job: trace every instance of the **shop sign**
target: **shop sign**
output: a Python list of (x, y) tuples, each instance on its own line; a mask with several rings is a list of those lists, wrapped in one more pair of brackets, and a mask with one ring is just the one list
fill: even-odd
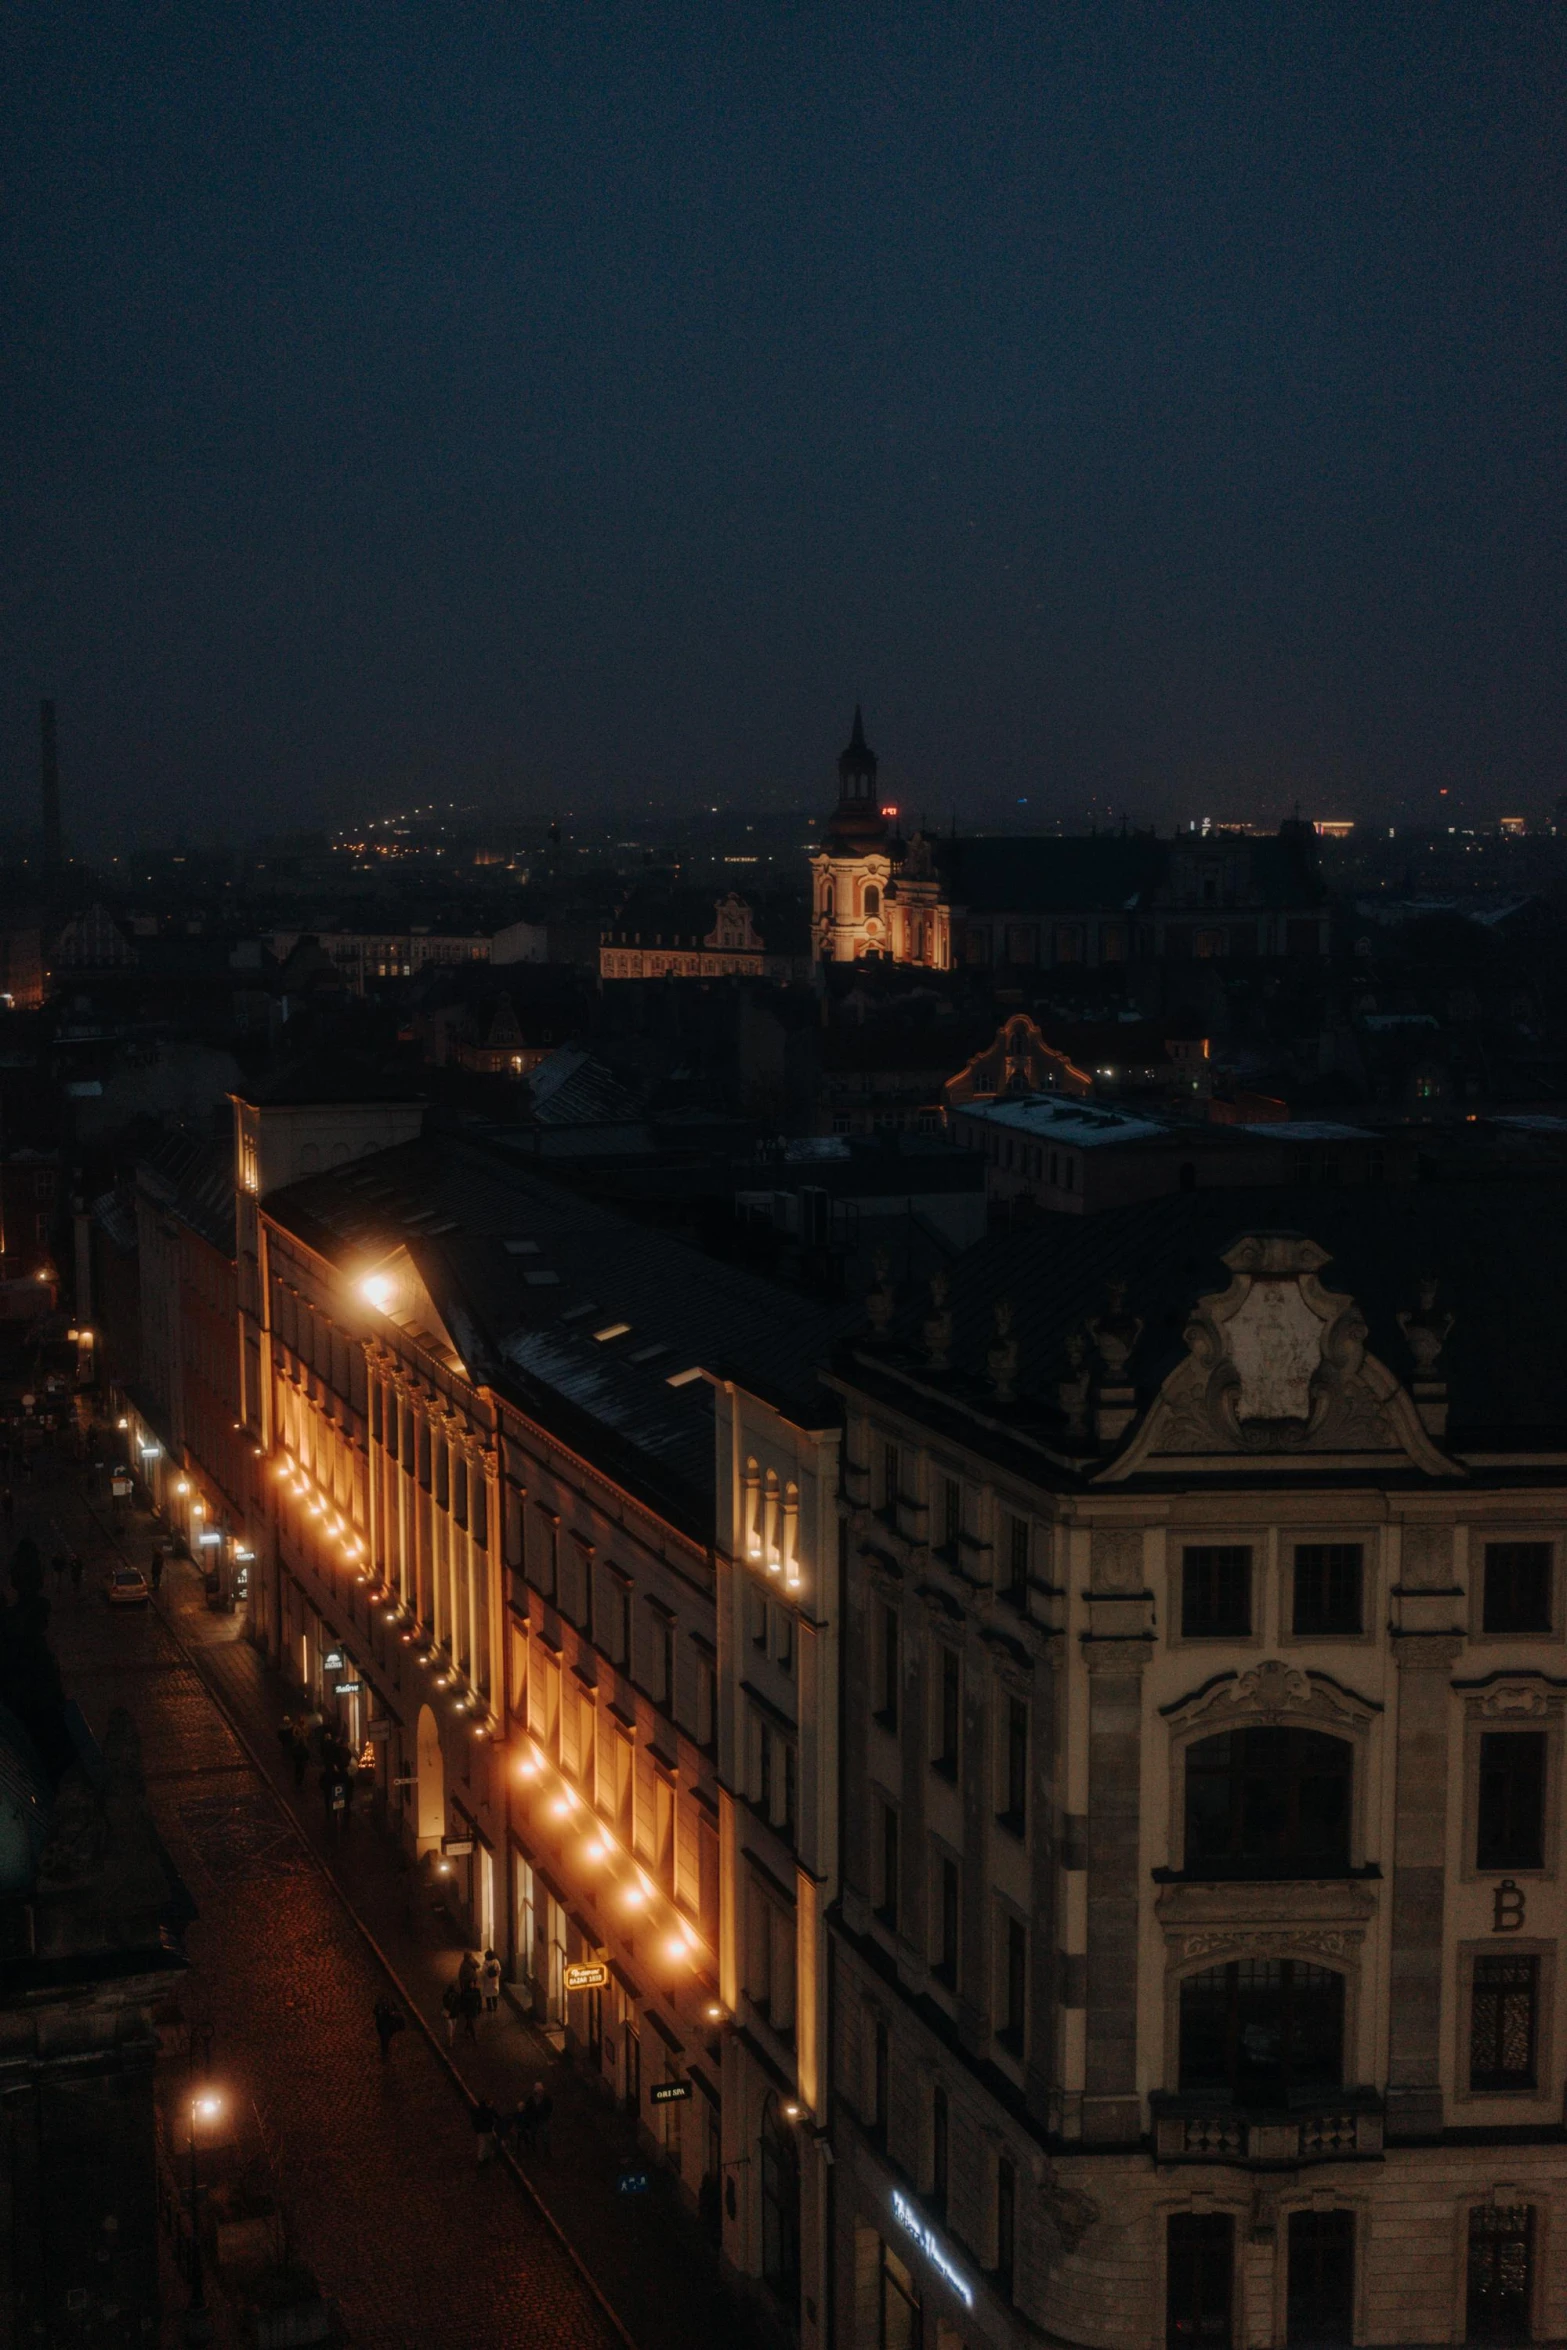
[(693, 2093), (692, 2085), (688, 2079), (651, 2084), (649, 2091), (649, 2102), (657, 2107), (690, 2100)]
[(349, 1696), (359, 1694), (362, 1690), (363, 1685), (360, 1681), (352, 1679), (345, 1679), (337, 1683), (336, 1692), (339, 1696)]
[(625, 2196), (638, 2196), (648, 2193), (650, 2186), (650, 2177), (646, 2170), (627, 2170), (616, 2178), (616, 2193)]
[(608, 1983), (609, 1971), (606, 1964), (594, 1962), (567, 1964), (564, 1973), (564, 1987), (569, 1992), (602, 1988)]
[(461, 1857), (471, 1855), (474, 1849), (474, 1840), (471, 1836), (443, 1837), (441, 1850), (449, 1857)]
[(914, 2241), (928, 2262), (966, 2307), (972, 2309), (974, 2305), (974, 2289), (963, 2276), (939, 2238), (901, 2191), (893, 2190), (891, 2197), (891, 2209), (897, 2222)]
[(133, 1491), (133, 1484), (129, 1475), (115, 1475), (111, 1482), (111, 1494), (114, 1499), (129, 1499)]
[(323, 1669), (327, 1671), (340, 1671), (344, 1665), (344, 1654), (339, 1650), (330, 1650), (322, 1657)]

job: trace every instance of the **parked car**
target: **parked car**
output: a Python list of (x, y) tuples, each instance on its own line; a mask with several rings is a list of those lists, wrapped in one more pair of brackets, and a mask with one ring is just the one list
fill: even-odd
[(120, 1565), (112, 1569), (106, 1581), (105, 1595), (110, 1605), (146, 1605), (150, 1599), (150, 1587), (144, 1574), (134, 1566)]

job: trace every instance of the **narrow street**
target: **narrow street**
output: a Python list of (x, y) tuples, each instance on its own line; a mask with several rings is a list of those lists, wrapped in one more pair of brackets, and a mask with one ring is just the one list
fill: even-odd
[[(180, 1622), (231, 1644), (236, 1622), (206, 1617), (193, 1569), (173, 1566), (154, 1608), (110, 1610), (103, 1596), (104, 1571), (116, 1553), (105, 1516), (87, 1506), (81, 1471), (63, 1466), (18, 1489), (15, 1535), (32, 1534), (46, 1562), (65, 1538), (88, 1566), (79, 1597), (50, 1577), (51, 1635), (67, 1686), (97, 1734), (115, 1705), (126, 1705), (139, 1727), (153, 1814), (200, 1912), (187, 1937), (193, 1967), (186, 2002), (206, 2079), (228, 2100), (247, 2142), (264, 2149), (287, 2209), (292, 2243), (338, 2306), (353, 2350), (481, 2350), (515, 2341), (578, 2350), (618, 2349), (629, 2336), (609, 2317), (508, 2165), (478, 2169), (467, 2099), (423, 2031), (411, 2022), (381, 2064), (370, 2016), (389, 1981), (285, 1804), (249, 1757), (177, 1636)], [(149, 1551), (146, 1522), (131, 1521), (121, 1538), (139, 1562)], [(178, 2340), (177, 2310), (166, 2339)]]

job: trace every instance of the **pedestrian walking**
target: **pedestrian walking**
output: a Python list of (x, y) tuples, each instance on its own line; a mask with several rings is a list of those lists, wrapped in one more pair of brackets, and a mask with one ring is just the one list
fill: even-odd
[(482, 2098), (474, 2105), (471, 2117), (476, 2139), (477, 2165), (481, 2169), (494, 2160), (498, 2151), (497, 2134), (497, 2115), (486, 2099)]
[(62, 1552), (56, 1552), (51, 1558), (51, 1567), (57, 1594), (63, 1590), (68, 1564), (67, 1556)]
[(528, 2107), (531, 2119), (530, 2142), (546, 2159), (551, 2151), (551, 2124), (553, 2112), (553, 2101), (542, 2081), (535, 2082), (528, 2098)]
[(293, 1773), (293, 1779), (296, 1792), (302, 1788), (309, 1762), (309, 1742), (297, 1725), (292, 1725), (289, 1732), (288, 1751)]
[(510, 2126), (520, 2156), (525, 2153), (531, 2156), (534, 2150), (534, 2121), (530, 2099), (526, 2092), (518, 2096)]
[(500, 1962), (493, 1948), (488, 1948), (485, 1953), (479, 1977), (479, 1984), (486, 2014), (493, 2014), (498, 2010), (502, 1973)]
[(460, 2009), (466, 2038), (477, 2040), (477, 2020), (482, 2011), (482, 1997), (476, 1980), (469, 1983), (459, 1994)]
[(165, 1555), (160, 1545), (154, 1549), (150, 1563), (150, 1573), (151, 1587), (155, 1597), (159, 1591), (165, 1566)]
[(446, 1987), (441, 2003), (448, 2050), (453, 2049), (456, 2025), (461, 2013), (461, 1995), (455, 1982)]
[[(74, 1596), (80, 1596), (84, 1573), (84, 1562), (79, 1552), (72, 1552), (70, 1559), (70, 1577)], [(156, 1577), (153, 1585), (156, 1590)]]
[(405, 2028), (405, 2019), (400, 2009), (383, 1995), (375, 2000), (373, 2018), (383, 2064), (389, 2059), (393, 2039)]
[(473, 1951), (465, 1951), (460, 1962), (458, 1980), (460, 1989), (465, 1990), (478, 1981), (480, 1969), (480, 1961)]

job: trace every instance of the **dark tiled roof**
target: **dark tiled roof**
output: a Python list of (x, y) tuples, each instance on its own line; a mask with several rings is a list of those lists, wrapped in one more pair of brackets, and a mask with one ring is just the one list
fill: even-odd
[[(1539, 1177), (1440, 1182), (1390, 1189), (1240, 1189), (1180, 1194), (1082, 1218), (1051, 1217), (1018, 1234), (992, 1236), (961, 1257), (951, 1274), (953, 1390), (986, 1411), (983, 1376), (997, 1299), (1013, 1300), (1022, 1390), (1048, 1400), (1067, 1369), (1066, 1340), (1105, 1308), (1110, 1281), (1127, 1282), (1126, 1309), (1145, 1325), (1128, 1369), (1144, 1402), (1185, 1353), (1183, 1332), (1195, 1301), (1229, 1284), (1221, 1253), (1247, 1232), (1289, 1231), (1307, 1234), (1331, 1254), (1319, 1277), (1328, 1291), (1353, 1294), (1368, 1321), (1370, 1350), (1402, 1381), (1412, 1376), (1412, 1359), (1395, 1315), (1415, 1303), (1420, 1277), (1431, 1273), (1454, 1324), (1441, 1366), (1450, 1386), (1450, 1443), (1460, 1449), (1523, 1449), (1567, 1444), (1567, 1180)], [(918, 1329), (929, 1307), (925, 1298), (904, 1298), (895, 1325), (918, 1376)], [(1049, 1403), (1039, 1430), (1048, 1437)]]
[(239, 1089), (241, 1099), (256, 1106), (308, 1106), (399, 1102), (419, 1099), (419, 1088), (404, 1076), (344, 1057), (324, 1054), (306, 1057)]
[(936, 844), (940, 866), (952, 903), (978, 913), (1016, 911), (1128, 910), (1143, 904), (1166, 870), (1167, 852), (1164, 845), (1147, 837), (1104, 836), (1084, 838), (950, 839)]
[(232, 1139), (176, 1133), (165, 1140), (142, 1164), (142, 1176), (164, 1205), (225, 1255), (233, 1257), (235, 1244), (234, 1149)]
[[(712, 1395), (706, 1379), (671, 1388), (670, 1376), (696, 1365), (732, 1376), (816, 1421), (833, 1419), (835, 1407), (815, 1374), (859, 1312), (856, 1307), (815, 1303), (716, 1261), (510, 1164), (476, 1143), (434, 1136), (297, 1184), (268, 1198), (267, 1213), (352, 1270), (406, 1244), (472, 1375), (495, 1386), (570, 1442), (591, 1443), (595, 1458), (701, 1539), (711, 1539), (714, 1467)], [(423, 1211), (444, 1231), (421, 1230), (405, 1220)], [(593, 1333), (623, 1321), (627, 1332), (602, 1342)]]

